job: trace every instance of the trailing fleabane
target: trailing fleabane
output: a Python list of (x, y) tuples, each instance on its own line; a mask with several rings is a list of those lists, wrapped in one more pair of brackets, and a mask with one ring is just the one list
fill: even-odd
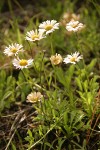
[(63, 59), (61, 55), (56, 53), (56, 55), (52, 55), (50, 58), (51, 62), (53, 65), (57, 65), (61, 63)]
[(58, 24), (56, 20), (48, 20), (46, 21), (45, 21), (39, 25), (39, 31), (44, 32), (46, 35), (52, 33), (54, 30), (59, 29), (59, 22)]
[(40, 31), (36, 29), (34, 32), (34, 30), (27, 32), (26, 37), (25, 39), (29, 41), (34, 41), (32, 42), (37, 41), (38, 41), (44, 38), (45, 38), (45, 37), (42, 31)]
[(31, 64), (32, 66), (33, 59), (25, 60), (27, 59), (21, 59), (17, 58), (16, 60), (16, 58), (12, 61), (13, 65), (17, 68), (15, 69), (19, 69), (28, 68)]
[(69, 12), (65, 12), (62, 16), (60, 22), (61, 25), (66, 26), (66, 23), (70, 22), (72, 20), (76, 20), (74, 21), (80, 20), (80, 14), (77, 14)]
[(64, 58), (63, 62), (66, 64), (70, 63), (75, 64), (77, 63), (75, 62), (79, 62), (81, 58), (82, 60), (83, 58), (82, 54), (81, 56), (79, 52), (76, 52), (70, 55), (66, 55), (68, 56)]
[(71, 20), (70, 22), (66, 24), (66, 29), (70, 32), (77, 32), (83, 29), (85, 26), (81, 23), (79, 21)]
[(23, 46), (19, 44), (15, 43), (13, 44), (12, 44), (5, 48), (4, 53), (6, 55), (11, 56), (15, 56), (21, 51), (25, 51), (21, 48), (23, 48)]
[(36, 102), (41, 100), (43, 96), (40, 92), (31, 92), (27, 97), (27, 102), (33, 103), (37, 103)]

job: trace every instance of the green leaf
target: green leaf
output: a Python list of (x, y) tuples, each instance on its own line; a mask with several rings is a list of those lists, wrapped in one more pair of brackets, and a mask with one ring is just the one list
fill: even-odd
[(67, 85), (65, 75), (62, 69), (58, 67), (55, 67), (55, 72), (59, 82), (62, 83), (66, 88)]
[(60, 138), (58, 138), (58, 145), (57, 150), (61, 150), (62, 148), (62, 146), (64, 142), (66, 139)]
[(77, 84), (80, 90), (83, 91), (82, 84), (81, 80), (77, 77), (78, 78), (75, 78)]
[(65, 78), (66, 80), (66, 85), (67, 89), (70, 89), (71, 82), (74, 71), (75, 67), (74, 65), (71, 65), (67, 71), (66, 72)]
[(12, 150), (17, 150), (14, 144), (12, 143), (11, 142)]
[(30, 137), (32, 138), (33, 137), (32, 133), (30, 129), (28, 129), (28, 132), (27, 132)]
[(70, 115), (71, 115), (70, 120), (70, 125), (72, 125), (74, 121), (74, 117), (75, 118), (77, 114), (76, 115), (76, 111), (72, 111)]
[(12, 80), (13, 82), (13, 77), (11, 76), (10, 75), (7, 79), (7, 86), (11, 86)]
[(0, 84), (5, 82), (6, 78), (6, 72), (3, 70), (1, 70), (0, 75)]
[(89, 72), (91, 72), (94, 66), (96, 65), (97, 59), (96, 58), (92, 60), (90, 64), (86, 66), (86, 70)]
[(88, 90), (88, 86), (89, 88), (88, 83), (88, 81), (86, 79), (83, 83), (83, 87), (86, 93)]
[(21, 94), (21, 101), (25, 101), (26, 100), (25, 93), (23, 91)]
[(68, 113), (69, 112), (65, 111), (63, 117), (65, 126), (66, 125), (68, 124)]
[(14, 91), (8, 91), (4, 94), (3, 99), (4, 100), (11, 96), (13, 92)]
[(49, 148), (50, 150), (52, 147), (52, 150), (55, 150), (52, 145), (53, 144), (48, 143), (50, 142), (45, 142), (45, 146), (46, 144)]

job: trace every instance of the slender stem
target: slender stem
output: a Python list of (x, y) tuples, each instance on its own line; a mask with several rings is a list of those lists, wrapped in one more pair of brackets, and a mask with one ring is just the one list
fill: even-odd
[[(43, 60), (44, 60), (45, 52), (43, 50), (42, 60), (41, 59), (40, 71), (40, 85), (41, 83), (41, 77), (43, 66), (44, 61)], [(41, 53), (40, 52), (40, 54), (41, 54)]]
[(28, 84), (29, 83), (31, 87), (32, 92), (33, 90), (32, 85), (30, 83), (23, 70), (24, 69), (21, 70), (24, 77)]
[[(77, 41), (78, 45), (79, 51), (82, 55), (83, 52), (82, 51), (82, 46), (79, 41), (80, 41), (79, 35), (77, 33), (75, 34), (76, 36)], [(82, 59), (85, 71), (86, 71), (86, 67), (84, 59)], [(85, 74), (87, 79), (88, 82), (88, 78), (87, 74)]]
[(27, 42), (29, 46), (32, 58), (33, 58), (33, 54), (31, 46), (29, 42), (27, 40)]
[(54, 74), (55, 84), (55, 88), (57, 88), (57, 84), (56, 71), (56, 66), (52, 65), (54, 70)]
[(47, 79), (46, 69), (44, 67), (44, 75), (48, 86), (49, 92), (50, 90), (50, 84), (48, 78)]
[[(30, 43), (27, 41), (30, 48), (31, 55), (34, 60), (32, 50)], [(34, 67), (35, 72), (38, 73), (38, 70), (37, 72), (35, 61), (33, 61)]]
[(54, 55), (54, 50), (52, 40), (53, 38), (51, 33), (50, 37), (50, 41), (51, 45), (50, 43), (51, 47), (51, 54)]
[(34, 67), (35, 72), (38, 74), (38, 71), (36, 66), (35, 61), (33, 61)]

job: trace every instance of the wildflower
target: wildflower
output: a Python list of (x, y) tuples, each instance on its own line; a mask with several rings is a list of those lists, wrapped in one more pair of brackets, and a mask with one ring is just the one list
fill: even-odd
[(16, 43), (14, 44), (12, 44), (5, 48), (4, 53), (6, 55), (11, 56), (19, 54), (18, 53), (18, 52), (23, 51), (25, 51), (21, 48), (23, 48), (23, 46)]
[(43, 96), (40, 92), (33, 92), (35, 93), (30, 93), (27, 97), (27, 102), (36, 103), (34, 102), (40, 101)]
[(65, 12), (62, 17), (60, 22), (62, 26), (63, 24), (65, 27), (66, 23), (67, 23), (72, 20), (76, 20), (74, 21), (79, 20), (80, 20), (80, 15), (78, 14), (67, 12)]
[(70, 63), (75, 64), (77, 64), (75, 63), (81, 61), (79, 60), (83, 58), (82, 54), (81, 56), (79, 52), (76, 52), (70, 55), (67, 55), (67, 57), (63, 59), (65, 60), (63, 62), (66, 64)]
[(32, 64), (33, 60), (34, 59), (25, 60), (27, 59), (14, 59), (13, 62), (13, 64), (16, 68), (17, 69), (29, 68), (27, 67), (30, 66)]
[(27, 32), (26, 36), (26, 40), (31, 41), (38, 41), (46, 37), (44, 35), (43, 37), (43, 32), (39, 31), (36, 29), (35, 31), (33, 30), (29, 32)]
[(62, 56), (61, 55), (56, 53), (56, 55), (51, 56), (50, 59), (52, 64), (57, 65), (62, 62)]
[(53, 32), (55, 29), (59, 29), (59, 22), (58, 24), (56, 20), (50, 20), (52, 21), (48, 20), (46, 21), (45, 21), (39, 25), (39, 30), (46, 33), (46, 35)]
[(66, 29), (71, 32), (71, 31), (76, 32), (81, 30), (84, 26), (83, 24), (78, 21), (72, 20), (70, 22), (66, 24)]

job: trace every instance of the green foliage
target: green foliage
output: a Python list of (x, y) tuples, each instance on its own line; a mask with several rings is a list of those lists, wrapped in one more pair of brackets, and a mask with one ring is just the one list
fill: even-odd
[(12, 150), (16, 150), (16, 147), (12, 142), (11, 146), (12, 144)]
[(96, 99), (95, 99), (97, 95), (97, 92), (99, 88), (99, 83), (97, 81), (100, 77), (97, 75), (93, 76), (92, 72), (93, 68), (94, 67), (96, 63), (96, 59), (92, 60), (90, 64), (86, 66), (86, 69), (81, 69), (81, 73), (79, 73), (79, 75), (76, 79), (76, 84), (77, 82), (78, 89), (77, 91), (81, 99), (81, 101), (85, 111), (87, 112), (89, 117), (91, 117), (93, 112), (93, 110), (96, 104)]
[(15, 88), (16, 82), (15, 78), (11, 76), (7, 76), (6, 72), (3, 70), (1, 70), (0, 73), (0, 112), (5, 108), (10, 108), (11, 103), (14, 102), (15, 102)]
[(74, 70), (74, 66), (73, 65), (71, 66), (67, 69), (66, 69), (65, 73), (62, 69), (63, 68), (57, 67), (55, 68), (55, 72), (59, 82), (63, 84), (67, 89), (68, 90), (70, 90), (70, 85), (71, 87), (70, 83), (71, 85), (71, 80), (73, 76)]
[(32, 134), (31, 130), (28, 129), (27, 134), (28, 134), (26, 138), (25, 136), (25, 140), (28, 141), (29, 145), (29, 148), (34, 142), (34, 138)]
[[(28, 94), (31, 89), (31, 85), (30, 85), (32, 83), (28, 82), (27, 77), (26, 78), (22, 72), (20, 72), (18, 76), (18, 78), (16, 90), (17, 91), (16, 94), (16, 98), (20, 98), (21, 101), (25, 101), (26, 99), (27, 94)], [(30, 83), (30, 84), (29, 84), (29, 83)]]

